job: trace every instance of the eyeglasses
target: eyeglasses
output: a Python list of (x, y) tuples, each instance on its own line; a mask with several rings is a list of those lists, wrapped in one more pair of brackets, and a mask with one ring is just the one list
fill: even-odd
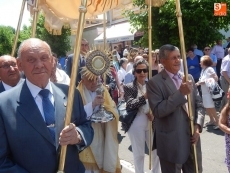
[(148, 71), (147, 69), (136, 69), (135, 72), (139, 74), (143, 72), (142, 71), (145, 73), (149, 72)]
[(211, 49), (204, 49), (204, 51), (209, 51)]
[(81, 44), (81, 46), (88, 46), (88, 44)]
[(17, 64), (13, 62), (9, 64), (5, 64), (1, 66), (0, 67), (0, 68), (7, 69), (9, 69), (11, 67), (16, 67), (17, 65)]

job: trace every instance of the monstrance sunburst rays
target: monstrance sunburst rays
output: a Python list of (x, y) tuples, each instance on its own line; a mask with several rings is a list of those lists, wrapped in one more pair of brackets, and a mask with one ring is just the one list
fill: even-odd
[(110, 70), (111, 53), (107, 47), (105, 50), (101, 47), (93, 47), (86, 55), (86, 66), (82, 68), (81, 74), (85, 76), (89, 79), (92, 80), (96, 80), (96, 77), (100, 76), (104, 79), (105, 76), (109, 74)]

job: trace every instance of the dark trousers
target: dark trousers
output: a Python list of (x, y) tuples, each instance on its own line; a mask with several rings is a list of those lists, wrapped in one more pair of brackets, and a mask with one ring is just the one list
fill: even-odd
[[(202, 98), (202, 94), (201, 87), (200, 85), (198, 86), (197, 87), (198, 91), (201, 98)], [(194, 80), (196, 84), (199, 80), (200, 79), (194, 79)]]
[(183, 173), (195, 173), (192, 159), (190, 159), (190, 156), (189, 159), (185, 162), (187, 163), (181, 164), (177, 164), (170, 162), (167, 161), (161, 158), (159, 158), (160, 160), (160, 162), (162, 173), (181, 173), (181, 170), (183, 170)]
[[(178, 164), (167, 161), (159, 157), (161, 166), (161, 169), (162, 173), (181, 173), (181, 169), (183, 173), (195, 173), (194, 161), (194, 157), (193, 150), (191, 147), (191, 151), (189, 157), (186, 162), (182, 164)], [(196, 147), (197, 155), (198, 169), (198, 173), (202, 173), (202, 158), (201, 147), (200, 140), (198, 140)]]
[(224, 108), (226, 104), (228, 99), (227, 98), (227, 93), (230, 85), (229, 84), (227, 80), (222, 76), (221, 75), (219, 80), (220, 80), (221, 87), (225, 93), (225, 94), (221, 102), (221, 104), (219, 112)]
[(216, 70), (218, 78), (220, 78), (220, 73), (221, 67), (222, 59), (218, 59), (217, 61)]

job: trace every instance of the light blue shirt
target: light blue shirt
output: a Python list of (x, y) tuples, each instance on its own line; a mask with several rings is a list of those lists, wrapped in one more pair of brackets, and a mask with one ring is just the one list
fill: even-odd
[[(42, 96), (39, 95), (39, 93), (42, 89), (39, 87), (30, 82), (27, 78), (26, 81), (26, 83), (35, 101), (42, 116), (45, 122), (45, 118), (42, 104)], [(49, 98), (52, 104), (54, 105), (54, 101), (53, 92), (51, 85), (51, 84), (52, 83), (48, 82), (47, 86), (44, 88), (47, 89), (50, 91)]]
[[(6, 92), (8, 90), (12, 88), (13, 88), (13, 87), (7, 84), (2, 81), (2, 83)], [(23, 80), (26, 80), (21, 78), (17, 84), (16, 86), (23, 82), (25, 81)]]
[(132, 70), (131, 70), (125, 75), (124, 80), (124, 84), (130, 83), (134, 81), (135, 78), (133, 74), (132, 75)]
[(223, 47), (219, 45), (215, 45), (212, 50), (211, 53), (212, 54), (216, 55), (217, 59), (223, 59), (224, 57), (224, 51)]
[(194, 49), (194, 54), (199, 56), (203, 56), (204, 55), (202, 51), (198, 49)]
[[(216, 55), (212, 54), (210, 54), (210, 58), (211, 58), (213, 63), (217, 63), (217, 59)], [(215, 70), (216, 73), (216, 66), (215, 67), (211, 67)]]

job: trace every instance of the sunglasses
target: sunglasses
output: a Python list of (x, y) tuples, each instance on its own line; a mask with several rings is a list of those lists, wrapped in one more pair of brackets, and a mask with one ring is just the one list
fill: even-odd
[(149, 72), (148, 71), (147, 69), (136, 69), (135, 72), (139, 74), (143, 72), (142, 71), (145, 73)]
[(204, 51), (209, 51), (211, 49), (204, 49)]

